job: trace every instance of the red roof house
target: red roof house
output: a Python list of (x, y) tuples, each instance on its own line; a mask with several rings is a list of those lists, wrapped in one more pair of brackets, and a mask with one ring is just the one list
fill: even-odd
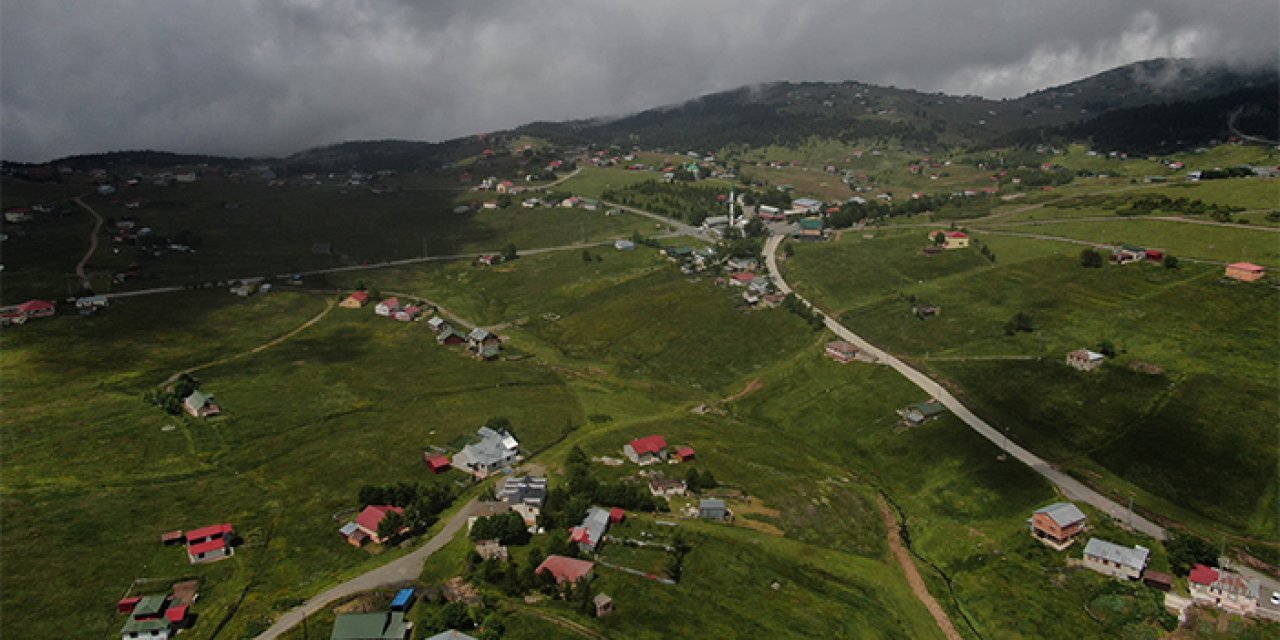
[(694, 449), (691, 447), (685, 446), (677, 448), (676, 453), (676, 458), (682, 462), (686, 462), (695, 459), (696, 454)]
[(229, 523), (222, 523), (208, 526), (188, 531), (185, 536), (188, 544), (194, 544), (217, 539), (229, 538), (234, 532), (233, 526)]
[(1238, 262), (1227, 265), (1225, 272), (1225, 276), (1234, 279), (1247, 282), (1259, 280), (1265, 276), (1265, 267), (1251, 263), (1245, 262)]
[(345, 308), (359, 309), (368, 303), (369, 297), (368, 293), (365, 291), (356, 291), (341, 302), (339, 306)]
[(575, 582), (589, 577), (594, 567), (593, 562), (557, 555), (549, 555), (535, 570), (536, 575), (546, 571), (550, 572), (555, 578), (558, 585), (567, 582)]
[(124, 598), (118, 601), (117, 606), (117, 613), (129, 613), (133, 611), (141, 599), (140, 595), (131, 597)]
[(1192, 569), (1189, 576), (1189, 581), (1193, 583), (1204, 585), (1211, 585), (1219, 579), (1219, 572), (1212, 567), (1200, 564), (1195, 564)]
[(18, 305), (17, 310), (28, 318), (48, 317), (55, 314), (56, 308), (53, 302), (45, 300), (33, 299)]
[(609, 515), (611, 524), (617, 524), (622, 522), (625, 518), (625, 510), (615, 507), (610, 509)]
[(446, 455), (438, 454), (430, 454), (425, 456), (425, 461), (432, 473), (441, 473), (450, 469), (450, 460)]
[(368, 505), (359, 515), (355, 521), (358, 528), (362, 531), (376, 544), (380, 544), (383, 540), (378, 534), (379, 526), (388, 513), (393, 511), (401, 515), (405, 514), (403, 508), (390, 505)]
[(165, 610), (165, 616), (172, 624), (180, 624), (187, 618), (188, 606), (186, 605), (181, 605), (179, 606), (172, 606)]
[(625, 445), (623, 451), (625, 455), (635, 463), (640, 464), (650, 464), (667, 458), (667, 443), (661, 435), (657, 434), (635, 440)]
[(189, 561), (193, 564), (216, 561), (233, 555), (234, 551), (229, 538), (213, 538), (198, 543), (190, 544), (187, 550)]

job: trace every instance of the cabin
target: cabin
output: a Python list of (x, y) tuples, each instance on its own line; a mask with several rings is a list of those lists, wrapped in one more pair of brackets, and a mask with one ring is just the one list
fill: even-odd
[(1037, 509), (1027, 521), (1031, 535), (1050, 548), (1061, 551), (1074, 543), (1076, 537), (1087, 527), (1087, 516), (1071, 502), (1059, 502)]
[(623, 446), (623, 454), (635, 464), (646, 465), (667, 460), (668, 453), (666, 440), (660, 435), (656, 434), (635, 440)]
[(945, 250), (969, 248), (970, 244), (970, 238), (965, 232), (957, 231), (935, 230), (929, 234), (928, 239), (936, 245), (940, 245)]
[(452, 327), (445, 319), (439, 316), (436, 316), (427, 321), (427, 327), (436, 333), (439, 333), (445, 329)]
[(682, 496), (687, 494), (687, 485), (683, 480), (654, 477), (649, 480), (649, 490), (652, 496), (659, 497)]
[(409, 322), (417, 320), (421, 316), (422, 312), (421, 307), (410, 305), (394, 311), (391, 316), (395, 320), (403, 322)]
[(849, 342), (841, 340), (827, 343), (825, 350), (825, 354), (832, 359), (843, 364), (855, 361), (860, 351), (856, 346)]
[(392, 297), (382, 301), (375, 306), (375, 313), (380, 316), (389, 317), (395, 312), (401, 309), (401, 304), (397, 297)]
[(611, 614), (614, 610), (614, 604), (612, 598), (602, 592), (593, 597), (594, 612), (597, 618)]
[(190, 563), (195, 564), (211, 562), (223, 559), (234, 555), (234, 548), (231, 543), (234, 532), (233, 526), (228, 523), (207, 526), (188, 531), (185, 537), (188, 545), (187, 552)]
[(1251, 615), (1257, 610), (1260, 587), (1258, 582), (1222, 569), (1217, 569), (1200, 564), (1195, 564), (1188, 578), (1188, 585), (1193, 601), (1240, 615)]
[(134, 598), (128, 598), (119, 602), (117, 606), (117, 612), (127, 613), (128, 617), (120, 632), (121, 640), (133, 640), (141, 638), (167, 640), (175, 636), (179, 625), (186, 621), (187, 609), (185, 605), (171, 607), (168, 597), (162, 593)]
[(1150, 553), (1148, 549), (1142, 546), (1126, 547), (1097, 538), (1090, 538), (1083, 551), (1083, 566), (1093, 571), (1114, 577), (1137, 581), (1141, 577), (1146, 567)]
[(497, 358), (500, 354), (502, 347), (501, 339), (495, 334), (483, 328), (475, 328), (466, 338), (468, 345), (468, 351), (472, 352), (476, 358), (487, 360)]
[(727, 519), (729, 513), (725, 502), (722, 499), (710, 498), (700, 500), (698, 516), (700, 519), (716, 521), (723, 521)]
[(588, 511), (581, 524), (570, 529), (570, 541), (578, 544), (580, 549), (584, 552), (590, 553), (595, 552), (603, 538), (611, 522), (611, 515), (609, 511), (599, 507), (591, 507)]
[[(361, 542), (357, 543), (349, 535), (348, 540), (355, 546), (362, 546), (364, 538), (376, 544), (384, 543), (384, 538), (378, 534), (380, 525), (390, 512), (394, 512), (403, 517), (405, 509), (391, 505), (368, 505), (360, 513), (354, 522), (357, 532), (364, 535), (355, 537)], [(399, 529), (400, 533), (409, 530), (407, 525)]]
[(405, 611), (388, 611), (384, 612), (354, 613), (343, 613), (336, 616), (329, 640), (410, 640), (413, 635), (413, 623), (405, 620)]
[(436, 335), (436, 340), (439, 345), (457, 345), (466, 342), (466, 336), (459, 332), (449, 325), (445, 324), (443, 329)]
[(548, 571), (555, 579), (557, 584), (574, 583), (591, 578), (594, 566), (593, 562), (553, 554), (548, 556), (535, 570), (535, 574), (541, 574)]
[(33, 299), (17, 305), (16, 310), (23, 315), (26, 319), (50, 317), (56, 314), (56, 305), (50, 301), (37, 299)]
[(369, 294), (365, 291), (356, 291), (344, 299), (338, 306), (349, 309), (359, 309), (366, 305), (369, 300)]
[(675, 459), (682, 463), (695, 461), (696, 453), (692, 447), (687, 446), (677, 447), (675, 454)]
[(1227, 265), (1224, 276), (1228, 278), (1244, 282), (1251, 282), (1259, 280), (1264, 277), (1266, 272), (1265, 267), (1247, 262), (1238, 262)]
[(190, 394), (183, 402), (183, 408), (189, 415), (199, 418), (203, 418), (220, 415), (220, 408), (214, 400), (214, 396), (203, 392), (197, 389)]
[(1110, 260), (1114, 263), (1122, 265), (1146, 260), (1146, 252), (1144, 248), (1126, 244), (1114, 249), (1111, 255)]
[(924, 423), (938, 418), (946, 412), (945, 406), (936, 402), (923, 402), (914, 404), (897, 412), (900, 417), (902, 417), (907, 426), (917, 426)]
[(1105, 355), (1100, 353), (1085, 349), (1080, 349), (1068, 353), (1066, 357), (1066, 363), (1070, 366), (1081, 371), (1091, 371), (1101, 366), (1105, 359)]

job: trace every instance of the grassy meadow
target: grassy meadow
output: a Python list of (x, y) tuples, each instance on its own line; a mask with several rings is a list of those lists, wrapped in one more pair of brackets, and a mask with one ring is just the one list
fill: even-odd
[[(953, 382), (976, 411), (1037, 453), (1119, 496), (1139, 490), (1156, 510), (1202, 532), (1220, 531), (1275, 540), (1277, 495), (1269, 478), (1278, 462), (1273, 443), (1278, 435), (1273, 417), (1279, 411), (1273, 382), (1278, 372), (1275, 360), (1257, 356), (1278, 351), (1274, 321), (1278, 300), (1272, 287), (1219, 281), (1220, 266), (1188, 264), (1174, 271), (1151, 263), (1088, 270), (1079, 266), (1078, 248), (1025, 239), (981, 236), (999, 259), (993, 266), (971, 249), (926, 258), (917, 253), (920, 237), (885, 233), (873, 240), (849, 239), (826, 245), (799, 246), (784, 268), (797, 287), (867, 338)], [(1099, 371), (1084, 375), (1061, 364), (1065, 353), (1080, 347), (1095, 348), (1106, 340), (1119, 352)], [(1018, 311), (1030, 315), (1036, 330), (1007, 336), (1002, 325)], [(941, 315), (923, 321), (911, 314), (912, 298), (941, 306)], [(1221, 462), (1209, 477), (1187, 472), (1206, 456)], [(1130, 369), (1158, 367), (1155, 375)], [(1179, 446), (1151, 447), (1154, 440)]]

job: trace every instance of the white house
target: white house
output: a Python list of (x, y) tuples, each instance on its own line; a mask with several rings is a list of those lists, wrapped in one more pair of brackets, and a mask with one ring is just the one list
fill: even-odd
[(375, 312), (377, 315), (389, 317), (396, 311), (402, 307), (397, 297), (391, 297), (377, 304), (375, 308)]

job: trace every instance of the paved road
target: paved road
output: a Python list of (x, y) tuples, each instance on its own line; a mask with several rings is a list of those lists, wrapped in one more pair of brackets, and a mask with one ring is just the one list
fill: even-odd
[[(1096, 216), (1055, 218), (1040, 220), (995, 221), (979, 219), (965, 222), (965, 226), (999, 227), (1035, 226), (1081, 222), (1094, 222), (1159, 221), (1222, 227), (1240, 230), (1275, 233), (1280, 233), (1280, 227), (1273, 227), (1224, 222), (1176, 216), (1147, 215), (1139, 216)], [(1262, 210), (1248, 210), (1239, 213), (1255, 213)]]
[(90, 245), (88, 250), (84, 256), (77, 264), (75, 269), (77, 276), (80, 278), (83, 289), (90, 289), (90, 283), (85, 272), (85, 267), (88, 262), (96, 251), (98, 246), (98, 238), (100, 230), (104, 223), (104, 220), (101, 215), (83, 201), (79, 195), (72, 199), (81, 207), (90, 213), (95, 218), (95, 223), (90, 238)]
[[(856, 345), (863, 351), (873, 356), (881, 363), (891, 367), (946, 407), (975, 431), (1058, 486), (1068, 498), (1085, 502), (1106, 513), (1122, 523), (1131, 523), (1134, 529), (1159, 540), (1166, 538), (1163, 528), (1133, 512), (1055, 468), (1029, 451), (1008, 440), (1005, 436), (973, 413), (937, 382), (903, 362), (891, 354), (873, 345), (824, 313), (826, 326), (840, 337)], [(767, 241), (764, 252), (767, 265), (777, 287), (784, 293), (794, 293), (785, 281), (777, 264), (777, 250), (785, 236), (775, 234)]]
[(1229, 569), (1259, 583), (1258, 615), (1276, 621), (1280, 621), (1280, 605), (1273, 605), (1270, 600), (1272, 593), (1280, 593), (1280, 580), (1225, 557), (1219, 557), (1219, 566)]
[(446, 522), (443, 528), (425, 544), (409, 554), (325, 591), (284, 614), (267, 630), (257, 636), (255, 640), (270, 640), (278, 637), (307, 617), (316, 613), (332, 602), (362, 592), (418, 579), (422, 571), (424, 561), (450, 541), (465, 525), (470, 516), (485, 513), (489, 507), (485, 504), (473, 499)]
[[(1000, 230), (971, 227), (970, 231), (975, 234), (997, 235), (1060, 242), (1099, 249), (1110, 250), (1115, 249), (1117, 245), (1109, 243), (1102, 243), (1051, 235)], [(1196, 258), (1192, 258), (1179, 255), (1177, 258), (1179, 262), (1218, 265), (1226, 265), (1228, 262)]]
[(662, 215), (613, 202), (603, 201), (604, 206), (613, 207), (638, 215), (649, 218), (675, 229), (675, 235), (681, 235), (706, 238), (705, 234), (699, 227), (695, 227), (683, 222), (672, 219)]

